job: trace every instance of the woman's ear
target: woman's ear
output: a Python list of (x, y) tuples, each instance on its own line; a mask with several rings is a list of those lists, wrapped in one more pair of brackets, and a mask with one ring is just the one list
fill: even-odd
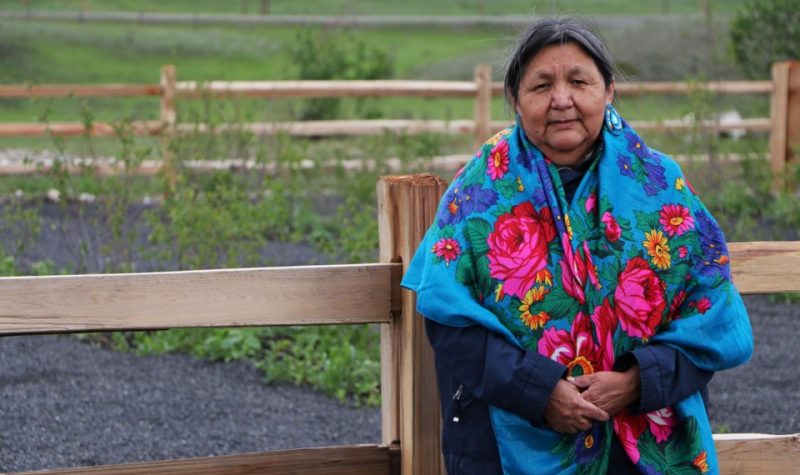
[(614, 100), (615, 96), (615, 81), (612, 79), (611, 83), (608, 86), (606, 91), (607, 101), (606, 101), (608, 104), (612, 104)]

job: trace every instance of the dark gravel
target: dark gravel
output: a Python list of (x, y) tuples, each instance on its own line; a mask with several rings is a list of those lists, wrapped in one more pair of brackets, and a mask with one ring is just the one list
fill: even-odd
[(246, 363), (209, 363), (181, 355), (139, 357), (84, 343), (71, 336), (48, 336), (0, 337), (0, 471), (19, 471), (253, 452), (281, 449), (361, 443), (378, 443), (380, 439), (380, 410), (376, 408), (350, 408), (306, 387), (265, 385), (258, 372)]
[[(351, 408), (308, 388), (264, 384), (258, 371), (244, 363), (209, 363), (178, 355), (140, 357), (117, 352), (67, 336), (0, 337), (0, 472), (158, 460), (329, 445), (378, 442), (380, 438), (380, 411), (376, 408)], [(753, 359), (748, 365), (715, 375), (711, 383), (710, 415), (716, 432), (800, 433), (800, 419), (796, 395), (800, 392), (800, 355), (793, 344), (800, 333), (800, 304), (777, 303), (762, 295), (745, 298), (754, 330), (756, 349)], [(38, 243), (22, 258), (30, 261), (54, 255), (59, 265), (69, 265), (64, 233), (58, 236), (55, 206), (45, 206), (42, 213), (46, 221)], [(325, 261), (308, 246), (273, 243), (264, 251), (277, 266)], [(151, 268), (151, 263), (138, 268)]]

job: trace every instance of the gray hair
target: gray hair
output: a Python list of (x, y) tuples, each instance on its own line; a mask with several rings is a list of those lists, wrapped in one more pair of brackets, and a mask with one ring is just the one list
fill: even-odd
[(533, 24), (521, 35), (512, 55), (508, 58), (504, 84), (505, 99), (511, 104), (515, 103), (517, 99), (521, 80), (525, 70), (531, 60), (545, 47), (555, 44), (575, 43), (583, 49), (594, 61), (603, 78), (607, 89), (618, 73), (609, 51), (601, 39), (586, 22), (575, 17), (542, 18)]

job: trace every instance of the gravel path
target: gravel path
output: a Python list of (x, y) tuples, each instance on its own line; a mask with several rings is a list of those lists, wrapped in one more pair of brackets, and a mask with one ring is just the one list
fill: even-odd
[(131, 354), (111, 351), (67, 336), (26, 336), (0, 338), (0, 471), (20, 471), (228, 454), (292, 448), (361, 443), (377, 443), (380, 439), (380, 410), (376, 408), (351, 408), (307, 388), (264, 384), (256, 370), (246, 363), (208, 363), (180, 355), (137, 357)]

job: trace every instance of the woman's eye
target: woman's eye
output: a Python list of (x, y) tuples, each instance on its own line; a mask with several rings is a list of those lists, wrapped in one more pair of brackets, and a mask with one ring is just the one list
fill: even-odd
[(544, 91), (548, 89), (549, 88), (549, 84), (545, 83), (541, 84), (539, 84), (534, 86), (534, 91)]
[(579, 85), (577, 86), (585, 85), (586, 83), (586, 81), (578, 79), (574, 79), (576, 80), (572, 80), (573, 85)]

